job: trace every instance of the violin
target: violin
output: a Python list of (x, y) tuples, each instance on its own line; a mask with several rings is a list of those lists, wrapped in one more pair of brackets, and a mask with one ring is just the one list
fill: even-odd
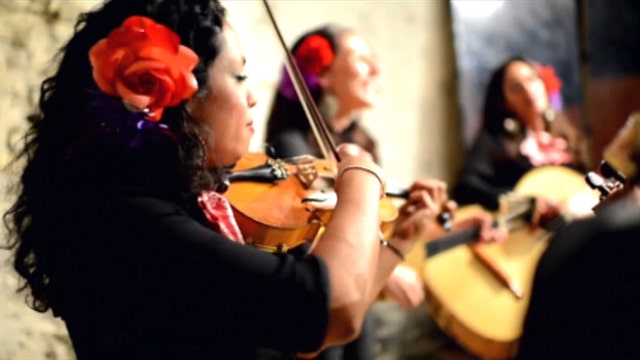
[[(225, 195), (232, 208), (239, 227), (245, 238), (245, 243), (267, 251), (283, 253), (304, 243), (309, 243), (313, 246), (318, 238), (318, 233), (329, 220), (336, 201), (335, 192), (315, 189), (314, 182), (321, 176), (327, 178), (335, 178), (334, 161), (303, 157), (290, 161), (273, 159), (262, 153), (250, 153), (237, 162), (229, 177), (229, 186)], [(338, 151), (305, 83), (295, 60), (286, 45), (267, 1), (262, 0), (286, 56), (285, 64), (319, 144), (326, 155), (330, 149), (336, 162), (341, 161)], [(382, 222), (381, 232), (389, 231), (393, 222), (398, 217), (398, 211), (389, 199), (382, 199), (380, 207)]]
[[(334, 167), (330, 161), (309, 156), (304, 156), (288, 161), (270, 158), (266, 154), (253, 152), (247, 155), (238, 162), (229, 177), (230, 186), (225, 195), (233, 207), (235, 218), (245, 238), (245, 243), (269, 252), (283, 253), (305, 243), (314, 245), (318, 238), (317, 233), (329, 220), (337, 199), (335, 192), (312, 187), (318, 178), (331, 178), (335, 176)], [(389, 198), (383, 198), (380, 203), (381, 230), (383, 234), (390, 231), (399, 212)]]

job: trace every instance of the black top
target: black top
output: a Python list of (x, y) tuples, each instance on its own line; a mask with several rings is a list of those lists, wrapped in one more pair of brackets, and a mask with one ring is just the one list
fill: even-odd
[(328, 272), (322, 260), (314, 256), (274, 255), (232, 242), (204, 225), (204, 217), (194, 201), (192, 206), (182, 206), (139, 189), (129, 188), (125, 190), (97, 193), (65, 207), (70, 216), (65, 218), (55, 239), (63, 239), (50, 256), (54, 258), (51, 279), (55, 293), (54, 312), (65, 319), (78, 359), (254, 359), (257, 348), (266, 347), (289, 353), (314, 351), (321, 345), (327, 329), (329, 298)]
[(490, 210), (496, 210), (499, 206), (499, 195), (512, 190), (523, 175), (534, 167), (529, 158), (522, 154), (519, 149), (522, 138), (516, 138), (504, 133), (494, 134), (484, 131), (478, 136), (471, 149), (467, 152), (463, 166), (456, 185), (453, 191), (453, 198), (461, 205), (478, 203)]
[(531, 303), (525, 322), (520, 348), (519, 359), (627, 359), (638, 358), (640, 351), (640, 264), (637, 257), (640, 252), (640, 206), (627, 203), (618, 203), (605, 210), (595, 218), (579, 221), (566, 226), (553, 237), (539, 264), (534, 280)]

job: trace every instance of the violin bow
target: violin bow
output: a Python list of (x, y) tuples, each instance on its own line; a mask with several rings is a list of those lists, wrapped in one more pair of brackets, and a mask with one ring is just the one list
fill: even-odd
[(296, 60), (286, 44), (267, 0), (262, 0), (270, 20), (274, 28), (280, 43), (285, 52), (285, 66), (291, 79), (302, 106), (306, 114), (322, 153), (328, 160), (332, 157), (339, 163), (340, 157), (338, 153), (337, 148), (331, 136), (328, 128), (304, 80)]

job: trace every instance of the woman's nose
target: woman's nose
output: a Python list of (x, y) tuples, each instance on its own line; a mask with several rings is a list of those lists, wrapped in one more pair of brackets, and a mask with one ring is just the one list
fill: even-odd
[(370, 74), (375, 76), (379, 75), (380, 71), (380, 68), (377, 62), (372, 60), (370, 63)]
[(253, 108), (257, 103), (257, 99), (254, 94), (253, 90), (250, 87), (247, 91), (247, 103), (249, 107), (249, 108)]

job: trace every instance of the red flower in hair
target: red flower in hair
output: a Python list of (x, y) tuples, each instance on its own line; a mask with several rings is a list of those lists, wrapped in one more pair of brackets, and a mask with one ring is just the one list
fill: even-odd
[(540, 64), (535, 65), (536, 70), (539, 74), (544, 84), (546, 90), (548, 94), (553, 94), (559, 92), (562, 87), (562, 82), (555, 72), (554, 68), (551, 66), (544, 66)]
[(156, 122), (160, 120), (164, 109), (178, 104), (192, 95), (197, 89), (197, 82), (192, 72), (199, 60), (197, 55), (190, 49), (180, 44), (180, 37), (170, 29), (144, 16), (131, 16), (124, 21), (121, 26), (113, 30), (106, 39), (102, 39), (90, 49), (89, 56), (93, 71), (93, 76), (99, 88), (106, 94), (121, 97), (126, 105), (147, 113), (147, 120)]
[(334, 58), (334, 52), (329, 41), (324, 37), (320, 35), (311, 35), (306, 38), (298, 48), (295, 54), (295, 57), (301, 69), (307, 72), (318, 76), (330, 65)]

